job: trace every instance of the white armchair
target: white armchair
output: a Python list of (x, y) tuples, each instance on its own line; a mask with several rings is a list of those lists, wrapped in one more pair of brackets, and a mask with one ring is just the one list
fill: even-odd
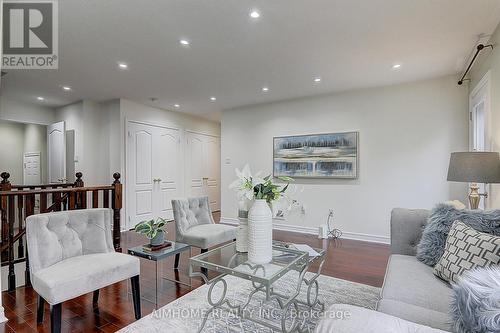
[[(213, 219), (209, 204), (208, 197), (204, 197), (200, 197), (184, 199), (172, 200), (172, 204), (176, 230), (176, 241), (200, 248), (202, 253), (207, 251), (209, 247), (236, 239), (237, 227), (221, 224), (216, 224)], [(179, 258), (179, 254), (177, 254), (175, 259), (174, 268), (178, 269)]]
[(112, 210), (108, 209), (86, 209), (42, 214), (30, 216), (26, 221), (26, 233), (32, 285), (38, 295), (37, 323), (43, 322), (44, 305), (45, 301), (50, 304), (51, 326), (51, 332), (61, 332), (61, 304), (66, 301), (90, 292), (94, 292), (93, 298), (94, 306), (98, 303), (99, 289), (126, 279), (131, 279), (135, 316), (138, 320), (141, 316), (139, 282), (140, 264), (138, 258), (128, 255), (115, 252), (112, 241), (111, 232)]

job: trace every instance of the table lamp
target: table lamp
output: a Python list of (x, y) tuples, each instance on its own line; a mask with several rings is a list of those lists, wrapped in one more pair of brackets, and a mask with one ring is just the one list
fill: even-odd
[(478, 209), (481, 197), (482, 196), (487, 197), (488, 193), (479, 193), (477, 183), (500, 183), (500, 156), (498, 152), (456, 152), (451, 153), (447, 179), (449, 181), (472, 183), (470, 185), (469, 201), (471, 209)]

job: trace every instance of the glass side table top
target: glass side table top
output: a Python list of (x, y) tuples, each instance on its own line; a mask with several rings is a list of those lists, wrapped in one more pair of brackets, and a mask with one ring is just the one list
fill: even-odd
[(148, 251), (144, 250), (142, 246), (138, 246), (133, 248), (127, 249), (129, 254), (144, 258), (155, 261), (161, 260), (181, 252), (189, 249), (191, 247), (186, 244), (177, 242), (169, 241), (173, 244), (168, 247), (155, 251)]
[(229, 275), (232, 275), (252, 281), (265, 284), (269, 286), (286, 273), (292, 270), (301, 270), (308, 262), (308, 253), (277, 246), (273, 246), (272, 262), (261, 265), (251, 263), (248, 258), (248, 253), (241, 253), (236, 251), (236, 243), (234, 242), (228, 244), (214, 249), (202, 254), (195, 256), (190, 259), (190, 272), (194, 266)]

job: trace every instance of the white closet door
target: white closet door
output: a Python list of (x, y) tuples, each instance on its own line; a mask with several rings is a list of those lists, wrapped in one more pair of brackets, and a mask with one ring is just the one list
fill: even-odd
[(212, 210), (220, 210), (220, 138), (197, 133), (187, 132), (187, 155), (186, 159), (187, 163), (187, 179), (189, 196), (195, 197), (198, 196), (208, 196), (210, 204)]
[(206, 192), (208, 196), (212, 211), (220, 210), (220, 143), (220, 139), (216, 137), (209, 136), (205, 136), (204, 152), (205, 156), (206, 174), (205, 184), (206, 188)]
[(163, 218), (169, 219), (173, 219), (173, 214), (171, 202), (172, 199), (181, 195), (181, 187), (180, 182), (181, 176), (180, 163), (181, 159), (180, 152), (180, 137), (179, 130), (166, 128), (158, 128), (158, 133), (155, 137), (154, 146), (154, 157), (153, 168), (154, 178), (157, 180), (155, 185), (156, 187), (157, 195), (155, 198), (158, 211), (157, 215)]
[(194, 133), (188, 132), (187, 135), (187, 164), (188, 176), (189, 192), (191, 197), (203, 196), (207, 195), (205, 185), (204, 187), (205, 170), (205, 166), (204, 143), (202, 135)]
[(128, 128), (127, 157), (128, 155), (127, 182), (128, 222), (129, 228), (133, 228), (138, 223), (145, 220), (153, 218), (155, 214), (153, 204), (154, 195), (153, 168), (154, 145), (155, 127), (131, 122), (128, 122)]

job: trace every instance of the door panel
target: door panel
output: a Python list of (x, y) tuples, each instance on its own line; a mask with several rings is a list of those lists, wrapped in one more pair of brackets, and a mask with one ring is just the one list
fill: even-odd
[(127, 184), (128, 219), (129, 229), (144, 220), (158, 217), (173, 219), (171, 200), (181, 195), (180, 142), (180, 133), (179, 129), (173, 129), (157, 126), (132, 122), (128, 122), (128, 135), (127, 152), (128, 166), (126, 171), (128, 176), (126, 180)]
[(158, 180), (156, 185), (158, 192), (157, 204), (158, 208), (158, 216), (168, 219), (173, 219), (173, 214), (171, 200), (176, 197), (179, 197), (181, 193), (180, 176), (180, 137), (179, 130), (175, 129), (162, 128), (158, 128), (158, 135), (156, 139), (154, 169), (155, 167), (155, 176)]
[(153, 132), (144, 130), (140, 130), (135, 133), (135, 163), (136, 165), (135, 169), (136, 185), (152, 185), (152, 175), (153, 157), (152, 153), (153, 147)]
[(66, 146), (65, 123), (64, 121), (52, 124), (47, 127), (48, 165), (48, 183), (60, 183), (66, 181)]
[(188, 180), (190, 196), (208, 196), (210, 204), (212, 210), (220, 210), (220, 139), (212, 136), (189, 132), (187, 135), (187, 158)]
[(153, 160), (153, 140), (154, 130), (148, 126), (135, 123), (129, 123), (128, 130), (127, 159), (128, 159), (127, 182), (128, 222), (128, 227), (133, 228), (138, 222), (154, 218), (154, 208), (153, 204), (154, 188), (152, 172)]
[(190, 195), (191, 197), (202, 196), (207, 195), (206, 190), (204, 186), (204, 177), (203, 173), (204, 167), (204, 143), (202, 138), (200, 135), (192, 133), (188, 133), (187, 138), (188, 142), (188, 170), (189, 174), (188, 178)]
[(24, 185), (33, 185), (42, 183), (41, 179), (40, 158), (40, 153), (24, 153), (24, 159), (23, 163), (24, 169)]
[(207, 193), (212, 210), (220, 210), (220, 187), (219, 183), (220, 163), (220, 142), (219, 138), (207, 136), (205, 140), (205, 158), (207, 167), (206, 168), (207, 172), (205, 185), (207, 188)]

